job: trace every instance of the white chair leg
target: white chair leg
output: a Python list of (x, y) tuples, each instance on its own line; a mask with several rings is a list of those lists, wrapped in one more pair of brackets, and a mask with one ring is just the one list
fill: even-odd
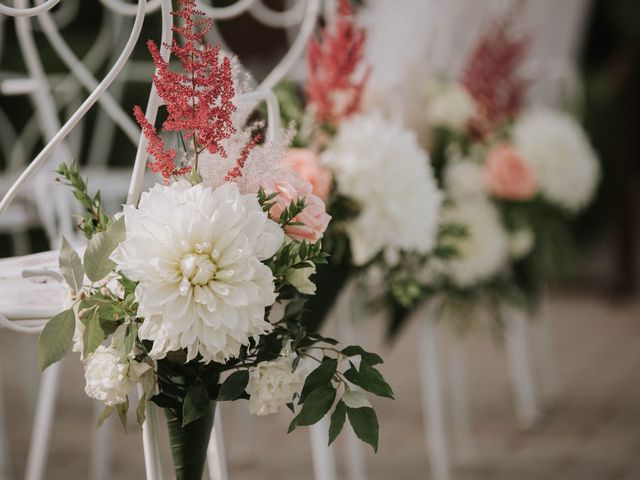
[[(113, 417), (106, 419), (102, 426), (98, 428), (95, 423), (92, 425), (93, 431), (91, 446), (90, 474), (89, 478), (92, 480), (105, 480), (110, 478), (109, 465), (111, 453), (111, 444), (110, 439), (113, 426)], [(104, 408), (104, 403), (95, 401), (94, 404), (94, 419), (98, 417)]]
[[(158, 414), (156, 406), (152, 403), (148, 401), (146, 409), (146, 419), (142, 427), (143, 433), (143, 446), (146, 476), (146, 480), (162, 480), (163, 476), (160, 460), (160, 452), (158, 440)], [(140, 387), (139, 396), (142, 393)]]
[(218, 404), (215, 411), (214, 426), (209, 443), (207, 451), (207, 461), (209, 476), (209, 480), (228, 480), (228, 474), (225, 449), (224, 444), (224, 439), (220, 404)]
[(462, 462), (472, 460), (477, 454), (477, 450), (474, 438), (472, 424), (472, 402), (468, 371), (468, 361), (464, 343), (461, 339), (453, 338), (448, 344), (450, 379), (450, 386), (453, 440), (458, 457)]
[[(347, 428), (344, 433), (346, 438), (346, 451), (345, 451), (347, 471), (347, 478), (350, 480), (366, 480), (367, 476), (366, 471), (366, 463), (364, 457), (363, 444), (356, 436), (351, 428)], [(348, 344), (353, 343), (356, 338), (352, 304), (352, 290), (348, 286), (337, 303), (337, 309), (340, 338)]]
[(53, 415), (59, 382), (61, 363), (59, 362), (52, 365), (45, 370), (42, 375), (38, 391), (36, 408), (28, 457), (25, 478), (27, 480), (40, 480), (44, 478), (44, 469), (46, 461), (51, 430), (54, 416)]
[(528, 341), (527, 320), (524, 310), (503, 306), (502, 311), (506, 327), (506, 344), (508, 363), (515, 403), (516, 415), (521, 428), (530, 430), (539, 418), (539, 408), (536, 393), (533, 366), (531, 361)]
[(444, 408), (444, 390), (442, 382), (438, 348), (438, 330), (435, 320), (428, 315), (423, 319), (422, 334), (418, 337), (420, 358), (423, 411), (426, 435), (426, 441), (434, 480), (447, 480), (452, 479), (449, 449), (446, 427), (446, 420)]
[(9, 442), (7, 436), (8, 429), (6, 423), (4, 399), (2, 381), (2, 373), (0, 370), (0, 480), (9, 480), (11, 475), (11, 471), (9, 449)]
[(337, 475), (335, 465), (334, 451), (333, 446), (328, 447), (328, 431), (329, 425), (326, 415), (323, 419), (309, 428), (311, 444), (314, 476), (315, 480), (337, 480)]
[(539, 374), (540, 384), (540, 393), (545, 404), (549, 405), (554, 403), (562, 393), (562, 373), (559, 368), (556, 358), (554, 345), (553, 326), (551, 318), (548, 295), (544, 294), (541, 300), (537, 314), (532, 323), (532, 346), (535, 363)]

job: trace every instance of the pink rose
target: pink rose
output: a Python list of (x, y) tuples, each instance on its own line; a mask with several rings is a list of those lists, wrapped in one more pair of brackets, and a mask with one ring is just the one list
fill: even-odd
[(507, 144), (501, 144), (492, 148), (487, 155), (484, 173), (485, 181), (486, 186), (490, 193), (496, 197), (511, 200), (525, 200), (529, 199), (535, 195), (537, 188), (535, 177), (532, 170), (515, 148)]
[(312, 185), (294, 174), (285, 174), (280, 176), (272, 176), (262, 182), (262, 187), (268, 195), (274, 192), (278, 194), (273, 201), (275, 202), (269, 213), (271, 219), (278, 222), (283, 211), (299, 198), (305, 198), (305, 207), (301, 213), (292, 220), (302, 225), (290, 225), (285, 228), (285, 233), (294, 240), (305, 240), (313, 244), (322, 237), (331, 218), (326, 212), (325, 204), (321, 198), (312, 193)]
[(294, 171), (303, 179), (312, 185), (313, 193), (318, 196), (326, 202), (330, 193), (332, 184), (332, 175), (330, 171), (322, 166), (317, 155), (312, 150), (299, 148), (291, 148), (283, 161), (284, 165), (290, 168)]

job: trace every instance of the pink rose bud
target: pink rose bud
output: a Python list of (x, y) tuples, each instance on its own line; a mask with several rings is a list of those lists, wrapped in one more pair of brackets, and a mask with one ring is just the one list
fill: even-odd
[(500, 198), (512, 200), (527, 200), (533, 197), (537, 190), (536, 180), (533, 171), (516, 149), (510, 145), (506, 144), (501, 144), (492, 148), (487, 155), (484, 173), (486, 187), (493, 196)]
[(313, 193), (326, 202), (330, 193), (332, 184), (332, 175), (330, 171), (322, 166), (318, 156), (312, 150), (299, 148), (290, 148), (283, 162), (288, 167), (294, 171), (303, 179), (312, 185)]
[(294, 240), (300, 241), (305, 240), (313, 244), (322, 237), (331, 218), (327, 213), (323, 200), (312, 192), (312, 185), (294, 174), (285, 174), (281, 176), (272, 176), (263, 181), (262, 186), (267, 195), (275, 193), (279, 194), (273, 199), (275, 203), (269, 212), (270, 219), (278, 222), (283, 210), (300, 198), (305, 198), (305, 208), (292, 220), (302, 225), (290, 225), (285, 228), (285, 233)]

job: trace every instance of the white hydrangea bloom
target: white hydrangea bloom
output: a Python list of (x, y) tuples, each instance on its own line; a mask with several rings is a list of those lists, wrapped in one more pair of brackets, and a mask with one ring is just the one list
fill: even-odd
[(447, 277), (452, 283), (461, 288), (468, 288), (489, 280), (501, 271), (507, 263), (509, 255), (509, 241), (508, 236), (501, 223), (498, 212), (493, 204), (484, 197), (475, 197), (454, 204), (443, 209), (443, 223), (459, 225), (466, 229), (466, 236), (452, 239), (451, 242), (459, 254), (447, 261), (443, 269)]
[(430, 82), (427, 86), (428, 115), (429, 123), (434, 126), (443, 127), (455, 131), (459, 131), (464, 129), (469, 121), (476, 114), (476, 109), (475, 102), (464, 87), (457, 83), (445, 83), (435, 80)]
[(270, 258), (282, 244), (284, 235), (280, 227), (263, 212), (254, 194), (242, 195), (235, 184), (225, 184), (215, 189), (199, 185), (193, 186), (183, 183), (176, 183), (170, 186), (157, 185), (143, 194), (138, 208), (125, 206), (126, 239), (113, 254), (112, 258), (130, 279), (140, 282), (135, 293), (139, 306), (138, 314), (145, 319), (139, 330), (140, 338), (154, 341), (150, 356), (161, 359), (170, 351), (186, 349), (189, 361), (200, 354), (204, 362), (223, 361), (238, 354), (240, 347), (249, 343), (249, 337), (256, 337), (270, 330), (272, 326), (264, 320), (265, 307), (273, 304), (276, 298), (272, 271), (260, 261)]
[(133, 386), (133, 381), (129, 375), (129, 365), (128, 361), (122, 361), (122, 353), (113, 348), (100, 345), (94, 353), (90, 354), (85, 361), (85, 378), (86, 382), (85, 391), (89, 397), (102, 401), (108, 406), (114, 406), (126, 402), (128, 394)]
[(348, 224), (347, 229), (355, 265), (364, 265), (382, 251), (390, 264), (396, 263), (400, 250), (428, 253), (435, 245), (441, 196), (435, 183), (427, 154), (419, 146), (413, 132), (387, 121), (378, 113), (365, 116), (357, 116), (343, 123), (329, 148), (322, 155), (322, 162), (333, 170), (339, 192), (357, 202), (361, 209), (359, 215)]
[(300, 367), (293, 371), (293, 364), (296, 355), (286, 352), (283, 356), (273, 361), (260, 362), (251, 372), (247, 390), (250, 396), (249, 405), (250, 413), (254, 415), (265, 415), (276, 413), (278, 408), (292, 401), (295, 394), (299, 394), (304, 384), (307, 372)]
[(583, 130), (570, 116), (559, 111), (544, 109), (538, 109), (525, 113), (518, 121), (513, 130), (514, 143), (534, 172), (542, 194), (547, 200), (573, 212), (578, 211), (586, 206), (593, 197), (600, 175), (599, 164), (596, 155)]

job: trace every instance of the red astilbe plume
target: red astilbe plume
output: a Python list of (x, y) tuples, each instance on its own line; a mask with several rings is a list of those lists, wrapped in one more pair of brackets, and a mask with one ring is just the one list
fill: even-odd
[(191, 166), (177, 168), (174, 162), (176, 154), (176, 149), (171, 149), (165, 150), (164, 142), (161, 137), (157, 134), (156, 130), (146, 118), (142, 110), (139, 106), (134, 106), (134, 114), (136, 119), (143, 129), (143, 133), (147, 141), (147, 152), (153, 156), (156, 161), (147, 163), (152, 172), (161, 174), (165, 184), (169, 183), (171, 178), (189, 173), (191, 170)]
[(196, 18), (205, 14), (195, 8), (195, 0), (178, 0), (179, 10), (171, 13), (183, 21), (181, 26), (172, 25), (172, 31), (184, 40), (182, 45), (174, 38), (172, 44), (167, 46), (174, 57), (178, 59), (183, 69), (183, 73), (172, 71), (168, 62), (163, 59), (157, 46), (151, 39), (147, 44), (156, 68), (156, 73), (153, 78), (154, 84), (159, 95), (164, 101), (167, 109), (168, 115), (162, 126), (162, 131), (176, 131), (181, 132), (185, 141), (192, 142), (197, 161), (198, 154), (205, 149), (212, 153), (227, 156), (221, 142), (236, 132), (232, 122), (232, 115), (236, 108), (233, 102), (235, 91), (233, 83), (231, 61), (225, 56), (220, 62), (220, 46), (213, 47), (204, 43), (204, 36), (211, 27), (211, 20), (204, 18)]
[(310, 42), (307, 61), (308, 65), (308, 80), (306, 88), (306, 95), (310, 104), (314, 109), (316, 120), (321, 123), (335, 123), (355, 113), (359, 110), (365, 85), (369, 77), (370, 69), (366, 70), (359, 80), (355, 78), (363, 58), (366, 35), (365, 29), (358, 27), (355, 21), (349, 0), (341, 0), (334, 32), (324, 26), (319, 38), (314, 39)]
[(479, 39), (468, 60), (464, 70), (461, 82), (475, 101), (479, 112), (478, 116), (471, 121), (469, 127), (473, 135), (481, 137), (496, 129), (504, 122), (518, 113), (522, 105), (528, 82), (517, 74), (528, 51), (530, 44), (529, 39), (525, 37), (515, 38), (511, 31), (511, 24), (517, 9), (513, 9), (494, 21)]
[(242, 171), (247, 160), (251, 152), (263, 139), (262, 135), (257, 134), (247, 143), (241, 152), (238, 158), (234, 167), (228, 171), (224, 179), (226, 181), (232, 181), (242, 176)]

